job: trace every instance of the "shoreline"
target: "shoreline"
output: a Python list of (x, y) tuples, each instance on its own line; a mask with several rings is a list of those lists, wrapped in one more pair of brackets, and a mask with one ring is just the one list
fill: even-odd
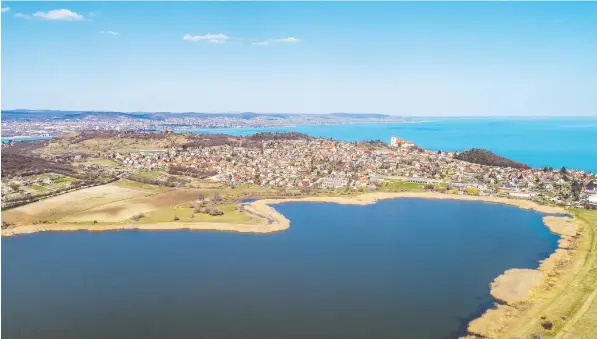
[(489, 203), (498, 203), (547, 214), (543, 219), (544, 226), (560, 237), (556, 250), (539, 263), (539, 267), (535, 269), (510, 268), (490, 283), (490, 294), (496, 300), (502, 303), (488, 309), (479, 317), (468, 322), (467, 335), (460, 338), (491, 338), (502, 335), (516, 324), (511, 324), (522, 315), (526, 315), (533, 310), (533, 305), (527, 305), (536, 294), (549, 293), (555, 282), (553, 277), (561, 275), (575, 259), (576, 249), (582, 234), (577, 217), (557, 216), (553, 215), (570, 215), (568, 211), (561, 207), (542, 205), (530, 200), (510, 199), (500, 197), (456, 195), (433, 192), (375, 192), (348, 197), (311, 197), (262, 199), (243, 204), (243, 210), (247, 213), (261, 218), (262, 222), (258, 224), (237, 224), (210, 222), (182, 223), (172, 222), (149, 224), (82, 225), (72, 224), (48, 224), (20, 226), (2, 230), (1, 235), (5, 237), (49, 231), (88, 231), (93, 232), (127, 230), (149, 230), (153, 231), (192, 230), (222, 231), (263, 234), (284, 231), (290, 227), (290, 221), (272, 206), (280, 203), (300, 202), (333, 203), (347, 205), (369, 205), (381, 200), (407, 198), (446, 200), (475, 201)]
[(546, 214), (569, 214), (564, 208), (560, 207), (541, 205), (533, 201), (518, 199), (511, 199), (489, 196), (476, 196), (447, 194), (434, 192), (373, 192), (349, 197), (326, 196), (318, 197), (284, 198), (260, 199), (243, 205), (246, 212), (262, 218), (264, 222), (260, 224), (241, 224), (210, 222), (198, 222), (194, 223), (182, 222), (166, 222), (150, 224), (135, 223), (106, 225), (57, 223), (51, 224), (23, 225), (1, 230), (1, 236), (6, 237), (39, 232), (64, 231), (88, 231), (92, 232), (126, 230), (202, 230), (227, 231), (245, 233), (267, 233), (283, 231), (290, 227), (290, 221), (271, 206), (282, 203), (301, 202), (335, 203), (346, 205), (369, 205), (381, 200), (405, 198), (444, 200), (476, 201), (480, 202), (504, 204), (527, 210), (533, 210)]
[(559, 235), (558, 247), (546, 258), (540, 261), (537, 269), (526, 269), (512, 268), (507, 270), (493, 281), (490, 285), (490, 294), (498, 302), (479, 317), (470, 321), (467, 328), (469, 334), (459, 339), (502, 338), (519, 337), (523, 334), (530, 334), (532, 329), (546, 319), (545, 315), (551, 304), (558, 300), (563, 289), (567, 289), (569, 285), (583, 269), (588, 258), (583, 256), (587, 252), (581, 245), (587, 241), (593, 241), (585, 233), (590, 232), (589, 225), (575, 216), (571, 218), (552, 216), (544, 216), (543, 221), (544, 225), (553, 233)]

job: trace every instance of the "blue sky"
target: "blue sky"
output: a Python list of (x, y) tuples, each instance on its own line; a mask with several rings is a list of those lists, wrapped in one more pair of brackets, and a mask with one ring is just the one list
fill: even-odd
[(597, 115), (597, 3), (438, 3), (410, 2), (405, 3), (305, 2), (297, 3), (101, 2), (2, 2), (2, 108), (84, 110), (232, 112), (236, 111), (325, 113), (330, 112), (369, 112), (405, 115)]

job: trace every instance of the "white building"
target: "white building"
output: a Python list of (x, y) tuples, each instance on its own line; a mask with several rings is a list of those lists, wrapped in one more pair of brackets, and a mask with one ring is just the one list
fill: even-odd
[(399, 146), (399, 141), (401, 140), (394, 135), (392, 135), (391, 138), (390, 142), (390, 146), (397, 147)]
[(346, 186), (348, 183), (348, 179), (340, 177), (326, 177), (322, 182), (320, 187), (325, 189), (332, 188), (340, 188)]
[(597, 194), (596, 194), (589, 196), (588, 201), (588, 202), (593, 204), (597, 204)]
[(392, 136), (390, 140), (390, 146), (395, 147), (404, 147), (406, 148), (415, 146), (413, 142), (409, 141), (406, 141), (393, 135)]
[(405, 179), (410, 183), (423, 184), (423, 185), (430, 184), (437, 184), (442, 182), (439, 180), (431, 179), (427, 178), (409, 177)]
[(536, 193), (532, 192), (511, 192), (510, 191), (509, 196), (521, 198), (531, 198), (536, 197)]

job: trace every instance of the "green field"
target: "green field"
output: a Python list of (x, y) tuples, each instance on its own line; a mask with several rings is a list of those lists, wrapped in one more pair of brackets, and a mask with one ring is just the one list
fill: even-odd
[(90, 158), (92, 159), (87, 159), (77, 162), (76, 162), (72, 164), (76, 166), (85, 165), (99, 165), (110, 168), (117, 168), (122, 167), (118, 163), (110, 159), (100, 158)]
[[(66, 189), (67, 185), (76, 181), (76, 179), (71, 177), (60, 177), (54, 174), (50, 173), (46, 173), (44, 174), (34, 175), (25, 177), (22, 183), (21, 187), (25, 192), (29, 192), (34, 196), (62, 190)], [(24, 184), (27, 182), (32, 182), (37, 181), (39, 182), (28, 184)], [(42, 180), (49, 180), (50, 182), (45, 182)]]
[(192, 208), (190, 208), (188, 203), (175, 206), (166, 207), (155, 210), (145, 214), (138, 222), (146, 224), (166, 222), (173, 222), (176, 215), (180, 219), (176, 222), (215, 222), (241, 224), (256, 224), (262, 220), (242, 212), (238, 208), (239, 205), (234, 203), (211, 206), (224, 212), (224, 215), (218, 216), (212, 216), (202, 213), (194, 214)]
[(126, 179), (121, 179), (112, 184), (125, 188), (138, 189), (150, 192), (156, 192), (163, 191), (166, 189), (164, 188), (159, 186), (148, 184)]
[(394, 192), (407, 191), (414, 191), (423, 190), (424, 186), (419, 184), (414, 183), (410, 183), (406, 181), (398, 180), (392, 180), (382, 183), (382, 184), (380, 188), (381, 190)]

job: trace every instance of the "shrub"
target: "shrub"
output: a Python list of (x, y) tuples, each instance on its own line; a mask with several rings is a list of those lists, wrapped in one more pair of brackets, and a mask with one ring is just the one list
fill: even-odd
[(1, 228), (4, 229), (8, 228), (12, 226), (15, 226), (13, 225), (15, 224), (4, 221), (2, 221)]
[(553, 327), (553, 323), (550, 321), (545, 321), (541, 323), (541, 325), (544, 329), (549, 330), (551, 330)]
[(173, 219), (174, 221), (178, 221), (180, 218), (179, 217), (175, 215)]
[(214, 208), (212, 208), (209, 212), (210, 215), (213, 216), (220, 216), (224, 214), (224, 212), (218, 209)]
[(130, 218), (134, 221), (137, 221), (144, 217), (144, 214), (143, 213), (139, 213), (134, 215)]

